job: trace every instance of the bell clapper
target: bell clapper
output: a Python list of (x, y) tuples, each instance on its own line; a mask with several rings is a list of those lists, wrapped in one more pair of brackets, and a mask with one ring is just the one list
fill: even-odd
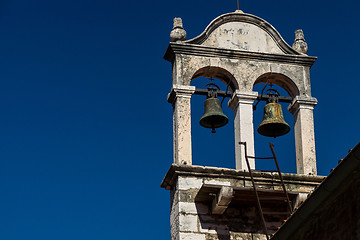
[(215, 128), (212, 128), (212, 133), (216, 133), (216, 132)]

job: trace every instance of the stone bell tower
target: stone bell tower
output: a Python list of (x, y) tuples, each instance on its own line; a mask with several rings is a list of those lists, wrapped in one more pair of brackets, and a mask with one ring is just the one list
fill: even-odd
[[(170, 168), (163, 181), (161, 186), (171, 191), (171, 232), (172, 240), (259, 239), (267, 239), (261, 223), (251, 180), (253, 179), (257, 186), (266, 226), (270, 233), (275, 230), (288, 215), (287, 201), (294, 207), (318, 184), (322, 181), (323, 177), (316, 176), (316, 164), (313, 113), (317, 100), (311, 96), (310, 78), (309, 71), (316, 58), (307, 55), (307, 46), (301, 29), (295, 32), (295, 41), (292, 48), (287, 44), (273, 26), (261, 18), (239, 11), (222, 15), (213, 20), (199, 36), (187, 41), (181, 18), (174, 18), (174, 27), (170, 35), (172, 41), (167, 48), (164, 58), (172, 63), (172, 88), (167, 100), (173, 105), (173, 129), (174, 163)], [(251, 178), (246, 163), (245, 146), (247, 146), (247, 156), (255, 156), (253, 117), (253, 103), (260, 95), (252, 90), (254, 85), (267, 82), (273, 83), (285, 89), (291, 97), (291, 103), (288, 109), (294, 116), (294, 129), (296, 152), (297, 174), (283, 174), (284, 182), (288, 192), (288, 201), (283, 197), (283, 190), (279, 184), (281, 179), (278, 173), (254, 171)], [(234, 112), (235, 153), (236, 169), (230, 169), (196, 166), (192, 165), (191, 124), (191, 116), (190, 103), (192, 95), (196, 93), (196, 88), (190, 85), (191, 81), (199, 77), (218, 78), (230, 87), (232, 95), (228, 105)], [(249, 159), (251, 169), (255, 170), (255, 159)], [(246, 145), (238, 144), (246, 141)]]

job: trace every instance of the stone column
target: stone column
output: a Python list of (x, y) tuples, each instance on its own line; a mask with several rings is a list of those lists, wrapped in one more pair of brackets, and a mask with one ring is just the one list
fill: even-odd
[[(229, 102), (229, 107), (233, 109), (234, 113), (234, 120), (235, 142), (235, 147), (236, 169), (239, 170), (248, 170), (245, 158), (245, 152), (244, 145), (240, 145), (239, 142), (247, 142), (247, 152), (248, 156), (255, 156), (254, 147), (254, 140), (253, 117), (253, 104), (256, 99), (258, 95), (257, 92), (244, 92), (237, 90), (234, 93), (232, 98)], [(249, 159), (251, 169), (255, 169), (255, 163), (254, 159)]]
[(168, 102), (172, 103), (173, 109), (173, 129), (174, 163), (179, 164), (185, 164), (190, 165), (192, 164), (191, 133), (191, 107), (190, 102), (191, 98), (195, 91), (195, 86), (190, 86), (174, 85), (171, 91), (168, 96)]
[(314, 129), (313, 110), (317, 102), (316, 98), (310, 97), (304, 97), (296, 96), (293, 101), (293, 102), (289, 107), (289, 111), (293, 114), (294, 118), (294, 124), (295, 144), (296, 152), (297, 174), (307, 174), (316, 175), (317, 173), (316, 163), (315, 142)]

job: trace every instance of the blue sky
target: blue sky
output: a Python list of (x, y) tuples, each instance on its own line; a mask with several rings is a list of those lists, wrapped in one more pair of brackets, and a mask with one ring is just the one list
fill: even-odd
[[(169, 193), (158, 186), (172, 162), (172, 108), (165, 98), (171, 87), (171, 64), (162, 59), (167, 47), (174, 17), (182, 17), (189, 39), (199, 35), (211, 20), (219, 15), (236, 10), (236, 1), (191, 0), (175, 1), (81, 1), (1, 0), (0, 6), (0, 238), (5, 240), (122, 239), (170, 239), (169, 214)], [(309, 48), (308, 54), (319, 58), (311, 69), (312, 94), (319, 102), (314, 111), (318, 173), (325, 176), (359, 140), (359, 64), (358, 2), (352, 1), (308, 1), (259, 1), (240, 1), (240, 8), (245, 12), (259, 16), (273, 25), (291, 46), (295, 29), (303, 28)], [(203, 98), (197, 96), (192, 100), (194, 164), (234, 168), (233, 135), (231, 123), (214, 134), (198, 126), (198, 120), (203, 112)], [(280, 165), (284, 172), (295, 172), (294, 138), (292, 129), (288, 135), (271, 141), (275, 143)], [(268, 145), (269, 139), (256, 135), (256, 152), (265, 155), (269, 153)], [(262, 111), (260, 107), (255, 114), (255, 127), (261, 121)], [(195, 85), (201, 87), (207, 83), (204, 79), (196, 79)], [(232, 112), (224, 105), (224, 111), (232, 119)], [(293, 120), (291, 115), (284, 114), (290, 124)], [(259, 168), (264, 169), (272, 167), (259, 164)]]

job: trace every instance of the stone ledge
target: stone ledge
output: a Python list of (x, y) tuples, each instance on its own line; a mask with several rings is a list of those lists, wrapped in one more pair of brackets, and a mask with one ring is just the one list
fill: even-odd
[[(160, 186), (168, 190), (175, 186), (178, 175), (183, 176), (208, 177), (215, 178), (226, 178), (242, 180), (249, 180), (250, 178), (249, 172), (245, 170), (238, 170), (225, 168), (211, 167), (200, 166), (192, 165), (184, 165), (172, 164), (170, 168), (164, 178)], [(285, 173), (281, 173), (285, 183), (314, 185), (315, 186), (321, 183), (325, 178), (324, 176), (310, 175), (299, 174)], [(275, 180), (279, 179), (278, 172), (263, 172), (254, 170), (253, 173), (254, 178), (262, 178), (271, 180)]]
[(242, 60), (256, 60), (273, 62), (280, 63), (287, 63), (310, 67), (313, 65), (317, 58), (304, 55), (289, 55), (281, 54), (267, 53), (249, 52), (241, 50), (236, 50), (219, 48), (206, 46), (195, 45), (180, 43), (170, 43), (168, 47), (164, 56), (164, 59), (171, 62), (174, 60), (176, 54), (181, 54), (198, 56), (209, 57), (214, 57), (235, 59)]

